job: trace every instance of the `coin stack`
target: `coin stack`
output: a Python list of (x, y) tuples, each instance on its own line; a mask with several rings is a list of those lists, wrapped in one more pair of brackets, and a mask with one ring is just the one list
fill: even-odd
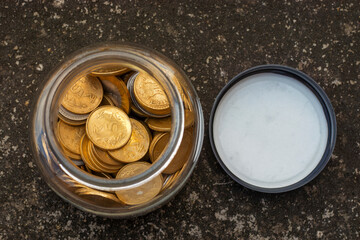
[[(82, 170), (99, 177), (123, 179), (137, 175), (149, 169), (152, 163), (156, 162), (161, 154), (165, 149), (170, 139), (171, 121), (171, 111), (168, 98), (162, 87), (156, 79), (144, 72), (134, 72), (129, 69), (115, 65), (108, 66), (93, 70), (88, 74), (75, 79), (64, 94), (59, 110), (56, 136), (65, 156)], [(192, 152), (194, 115), (188, 102), (178, 83), (177, 86), (184, 101), (185, 119), (185, 129), (180, 148), (171, 162), (161, 174), (143, 185), (130, 189), (115, 191), (114, 193), (95, 190), (79, 184), (72, 184), (77, 188), (76, 193), (86, 196), (91, 196), (124, 204), (133, 205), (146, 203), (173, 184), (179, 176), (184, 165), (188, 160)]]

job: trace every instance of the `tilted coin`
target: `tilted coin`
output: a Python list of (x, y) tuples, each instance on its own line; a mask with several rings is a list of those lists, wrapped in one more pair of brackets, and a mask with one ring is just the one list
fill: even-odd
[[(186, 129), (184, 132), (183, 138), (179, 148), (176, 154), (167, 167), (162, 172), (166, 174), (170, 174), (174, 173), (182, 168), (189, 158), (192, 151), (192, 146), (193, 136), (190, 130)], [(157, 161), (159, 157), (162, 153), (167, 145), (170, 139), (170, 133), (165, 133), (158, 136), (158, 138), (155, 137), (149, 149), (150, 153), (150, 159), (153, 163)], [(155, 139), (156, 138), (156, 142)]]
[(159, 82), (148, 74), (141, 72), (136, 77), (134, 81), (134, 94), (137, 101), (145, 110), (154, 114), (164, 115), (165, 114), (169, 114), (171, 110), (169, 102), (167, 96)]
[[(145, 121), (148, 125), (150, 129), (155, 130), (153, 131), (167, 132), (171, 131), (171, 126), (172, 122), (171, 117), (159, 118), (150, 118), (150, 117), (145, 120)], [(190, 110), (185, 110), (185, 128), (191, 127), (194, 122), (194, 116), (193, 112), (189, 111)]]
[(83, 76), (74, 83), (66, 93), (61, 103), (63, 107), (71, 112), (78, 114), (85, 114), (90, 112), (98, 106), (102, 100), (103, 96), (103, 90), (102, 86), (100, 82), (96, 77), (88, 76)]
[(173, 175), (172, 173), (172, 177), (168, 183), (169, 187), (175, 182), (176, 182), (178, 178), (181, 174), (183, 169), (184, 169), (184, 167), (174, 173)]
[[(145, 203), (149, 201), (155, 197), (160, 191), (163, 183), (161, 174), (154, 178), (148, 182), (140, 186), (130, 189), (116, 191), (115, 193), (120, 200), (122, 202), (129, 205), (133, 205)], [(116, 179), (124, 179), (135, 176), (145, 171), (151, 167), (151, 164), (141, 161), (128, 164), (121, 168), (116, 176)]]
[(77, 126), (84, 125), (86, 122), (86, 120), (78, 121), (74, 121), (66, 118), (59, 114), (59, 118), (66, 123), (73, 126)]
[(68, 124), (73, 126), (77, 126), (84, 125), (86, 122), (86, 118), (85, 120), (77, 121), (72, 120), (65, 117), (59, 113), (58, 116), (61, 120)]
[(109, 105), (114, 106), (114, 103), (109, 95), (105, 93), (103, 96), (103, 98), (100, 104), (100, 106)]
[(172, 177), (173, 179), (173, 174), (171, 175), (163, 174), (163, 180), (164, 178), (163, 183), (163, 185), (161, 191), (165, 190), (166, 189), (167, 189), (169, 184), (168, 183), (171, 179)]
[(105, 93), (109, 96), (112, 101), (113, 98), (113, 101), (114, 105), (122, 109), (128, 114), (129, 114), (130, 110), (130, 95), (128, 90), (124, 82), (116, 77), (117, 76), (103, 76), (99, 77), (103, 86)]
[[(152, 163), (156, 161), (156, 160), (154, 157), (154, 151), (156, 151), (156, 156), (159, 156), (167, 146), (169, 142), (170, 138), (170, 134), (169, 133), (165, 133), (161, 132), (156, 134), (155, 134), (153, 139), (150, 145), (149, 150), (149, 154), (150, 160)], [(168, 174), (170, 173), (166, 173), (162, 172), (164, 174)]]
[(171, 117), (166, 117), (164, 118), (149, 118), (145, 119), (145, 123), (147, 123), (148, 127), (153, 130), (156, 131), (163, 132), (167, 132), (171, 131), (172, 121)]
[(118, 172), (118, 171), (121, 166), (115, 167), (113, 166), (109, 166), (98, 161), (95, 157), (91, 151), (91, 146), (92, 142), (90, 141), (86, 135), (82, 138), (81, 147), (81, 156), (86, 166), (92, 170), (92, 171), (99, 172), (114, 173)]
[(110, 156), (109, 153), (97, 147), (93, 144), (91, 145), (92, 149), (91, 149), (95, 156), (95, 157), (99, 159), (103, 162), (107, 164), (116, 166), (121, 165), (121, 166), (124, 164), (117, 161)]
[(131, 71), (131, 69), (115, 64), (109, 64), (109, 65), (97, 68), (91, 72), (91, 75), (94, 76), (98, 77), (103, 76), (110, 76), (121, 75)]
[(70, 151), (62, 145), (61, 141), (60, 144), (62, 148), (62, 149), (64, 152), (64, 154), (73, 160), (80, 160), (81, 158), (80, 154), (76, 154)]
[(180, 171), (179, 171), (175, 172), (176, 173), (170, 175), (166, 175), (166, 181), (165, 179), (162, 187), (162, 190), (160, 191), (164, 191), (164, 190), (169, 188), (176, 180), (178, 176), (180, 173)]
[(186, 109), (192, 112), (193, 112), (193, 108), (190, 98), (189, 100), (189, 96), (185, 95), (184, 95), (183, 99), (184, 109)]
[(111, 156), (119, 161), (126, 163), (134, 162), (139, 160), (143, 158), (146, 154), (150, 145), (151, 137), (148, 132), (145, 126), (140, 122), (136, 120), (131, 118), (132, 132), (130, 139), (126, 144), (126, 145), (118, 149), (109, 151), (108, 152)]
[(95, 172), (96, 171), (93, 172), (86, 164), (84, 168), (86, 169), (84, 170), (91, 174), (94, 174)]
[(89, 143), (90, 141), (86, 134), (85, 133), (81, 139), (80, 145), (82, 146), (80, 147), (81, 153), (81, 157), (84, 162), (88, 172), (91, 173), (91, 171), (101, 172), (101, 171), (95, 164), (92, 159), (89, 155)]
[(113, 201), (117, 203), (121, 203), (115, 194), (106, 192), (104, 192), (87, 187), (83, 187), (75, 190), (74, 192), (80, 195), (91, 196), (100, 198), (101, 199), (97, 199), (97, 203), (99, 200), (101, 201), (105, 199)]
[(60, 104), (59, 113), (59, 114), (63, 116), (67, 119), (69, 119), (73, 121), (81, 121), (86, 120), (89, 115), (90, 114), (76, 114), (71, 112), (66, 109), (61, 105)]
[(151, 131), (146, 123), (142, 121), (138, 121), (146, 128), (148, 134), (150, 138), (150, 143), (151, 143), (153, 136), (153, 132)]
[(123, 164), (119, 162), (117, 165), (110, 165), (104, 162), (100, 159), (95, 156), (93, 151), (92, 144), (93, 144), (90, 140), (89, 142), (88, 151), (88, 155), (90, 158), (92, 162), (97, 168), (101, 170), (101, 172), (112, 173), (117, 173), (119, 169), (123, 166)]
[(89, 140), (87, 149), (88, 151), (88, 155), (91, 161), (94, 165), (95, 167), (102, 171), (99, 172), (113, 173), (117, 173), (118, 171), (122, 166), (119, 162), (119, 166), (109, 165), (103, 162), (95, 156), (92, 150), (92, 145), (94, 144), (90, 141)]
[(66, 123), (61, 120), (59, 120), (57, 127), (58, 137), (60, 142), (65, 148), (73, 153), (80, 155), (80, 144), (81, 138), (85, 133), (85, 128), (82, 124), (82, 126), (73, 126)]
[(132, 130), (130, 120), (126, 113), (122, 110), (114, 106), (102, 106), (97, 109), (91, 113), (87, 120), (86, 127), (86, 131), (87, 135), (92, 142), (97, 146), (103, 149), (110, 150), (116, 149), (122, 147), (127, 143), (130, 138)]
[(184, 115), (185, 121), (185, 129), (189, 127), (193, 126), (194, 122), (194, 112), (190, 110), (186, 109), (185, 108), (184, 114), (185, 112), (185, 117)]

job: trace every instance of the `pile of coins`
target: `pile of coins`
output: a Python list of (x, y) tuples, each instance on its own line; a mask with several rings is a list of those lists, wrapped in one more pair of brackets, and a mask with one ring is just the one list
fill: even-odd
[[(144, 72), (135, 72), (123, 67), (114, 65), (108, 65), (72, 81), (67, 91), (63, 95), (59, 110), (56, 134), (65, 156), (82, 170), (99, 177), (123, 179), (137, 175), (149, 169), (152, 163), (156, 162), (159, 157), (166, 147), (170, 139), (171, 121), (171, 110), (168, 98), (162, 87), (156, 79)], [(179, 149), (174, 158), (163, 173), (144, 184), (135, 188), (110, 192), (104, 192), (86, 187), (69, 178), (66, 180), (77, 188), (76, 193), (85, 196), (91, 196), (123, 204), (132, 205), (146, 203), (171, 186), (180, 174), (183, 167), (190, 157), (193, 145), (193, 131), (194, 115), (180, 87), (178, 87), (184, 102), (185, 118), (185, 127), (183, 139)]]

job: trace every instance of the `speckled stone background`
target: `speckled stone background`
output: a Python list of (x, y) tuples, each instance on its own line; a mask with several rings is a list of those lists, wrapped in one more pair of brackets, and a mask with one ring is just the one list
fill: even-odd
[[(360, 109), (360, 6), (358, 0), (346, 1), (331, 0), (257, 1), (170, 1), (75, 1), (66, 0), (44, 1), (37, 0), (11, 1), (0, 2), (0, 180), (0, 239), (360, 239), (360, 229)], [(28, 131), (30, 108), (35, 92), (48, 72), (62, 59), (73, 51), (90, 44), (109, 40), (135, 42), (157, 50), (174, 60), (188, 75), (201, 98), (206, 123), (216, 94), (233, 76), (246, 69), (261, 64), (284, 64), (301, 70), (314, 78), (324, 89), (332, 101), (338, 121), (338, 136), (335, 151), (328, 165), (316, 179), (304, 187), (288, 193), (272, 195), (254, 192), (234, 183), (223, 171), (212, 154), (207, 133), (198, 165), (188, 183), (172, 202), (145, 216), (127, 220), (106, 219), (83, 212), (65, 202), (52, 191), (41, 178), (29, 148)]]

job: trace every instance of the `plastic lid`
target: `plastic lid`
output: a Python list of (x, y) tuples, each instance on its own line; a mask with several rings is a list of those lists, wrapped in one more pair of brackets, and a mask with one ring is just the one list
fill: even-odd
[(319, 85), (310, 77), (299, 71), (288, 67), (276, 65), (265, 65), (252, 68), (241, 73), (231, 80), (220, 92), (216, 99), (211, 113), (209, 126), (211, 146), (218, 161), (223, 168), (235, 181), (248, 188), (261, 192), (276, 193), (290, 191), (306, 184), (318, 175), (328, 162), (335, 145), (336, 133), (336, 121), (334, 111), (328, 98)]

